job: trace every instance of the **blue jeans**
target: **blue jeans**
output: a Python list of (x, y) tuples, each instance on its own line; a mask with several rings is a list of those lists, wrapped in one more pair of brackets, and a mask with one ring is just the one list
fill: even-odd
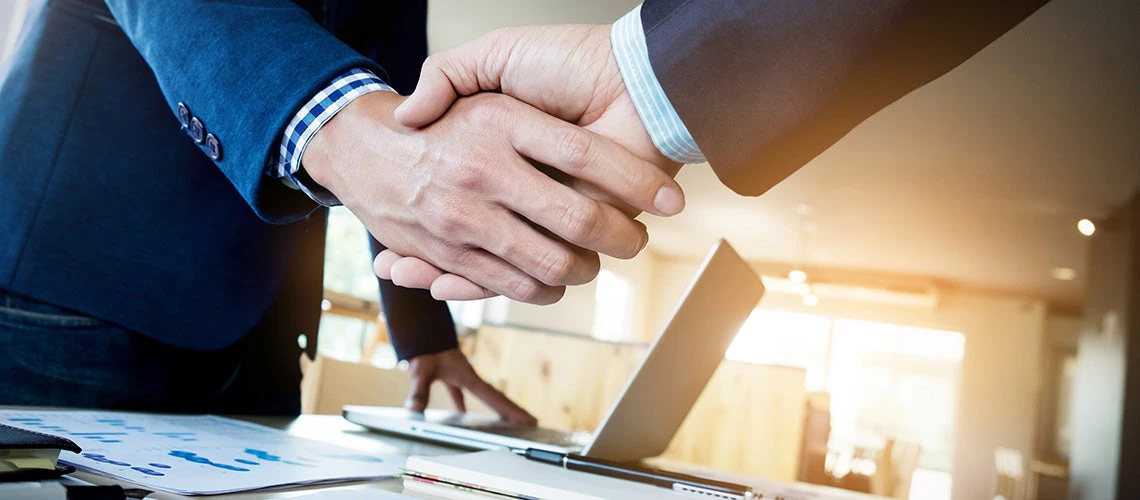
[(196, 351), (158, 342), (143, 335), (86, 315), (0, 290), (0, 405), (53, 406), (187, 413), (296, 415), (300, 408), (300, 351), (295, 339), (274, 338), (275, 322), (270, 312), (248, 336), (234, 345), (217, 351)]

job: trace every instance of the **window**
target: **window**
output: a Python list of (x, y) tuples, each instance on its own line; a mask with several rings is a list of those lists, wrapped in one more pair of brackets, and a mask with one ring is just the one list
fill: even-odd
[(831, 443), (839, 447), (862, 447), (889, 438), (915, 443), (922, 446), (919, 467), (940, 471), (950, 471), (960, 366), (964, 351), (965, 337), (960, 333), (844, 319), (835, 322), (829, 367), (828, 391), (831, 395)]
[(827, 355), (830, 336), (831, 321), (827, 316), (756, 309), (745, 322), (726, 353), (726, 359), (755, 363), (798, 367), (806, 370), (805, 387), (810, 391), (824, 391), (827, 370)]
[(594, 337), (605, 340), (620, 340), (628, 338), (632, 304), (632, 288), (628, 280), (609, 270), (604, 269), (599, 272), (595, 294), (595, 312), (592, 330)]
[(853, 457), (866, 451), (877, 452), (887, 439), (918, 444), (921, 448), (918, 467), (912, 480), (912, 498), (949, 498), (950, 478), (960, 365), (964, 354), (965, 338), (961, 333), (845, 319), (834, 319), (821, 315), (756, 309), (746, 321), (726, 353), (728, 360), (799, 367), (805, 369), (805, 386), (808, 391), (827, 392), (830, 397), (830, 433), (828, 448), (839, 456)]

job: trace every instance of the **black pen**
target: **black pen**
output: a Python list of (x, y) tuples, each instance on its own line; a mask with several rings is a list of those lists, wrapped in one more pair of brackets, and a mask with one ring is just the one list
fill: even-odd
[(562, 467), (566, 469), (648, 484), (682, 492), (699, 494), (708, 497), (730, 500), (751, 500), (755, 498), (751, 488), (745, 485), (713, 480), (656, 469), (641, 467), (571, 454), (567, 454), (532, 448), (524, 450), (511, 450), (527, 459)]

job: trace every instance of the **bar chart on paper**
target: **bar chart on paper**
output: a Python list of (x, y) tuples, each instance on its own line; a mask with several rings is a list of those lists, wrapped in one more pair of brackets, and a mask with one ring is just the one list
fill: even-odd
[(394, 476), (403, 465), (404, 457), (367, 454), (293, 436), (279, 430), (221, 417), (157, 415), (110, 412), (0, 410), (0, 423), (70, 438), (84, 450), (79, 455), (64, 451), (59, 460), (79, 469), (128, 481), (148, 488), (186, 495), (215, 494), (296, 485)]

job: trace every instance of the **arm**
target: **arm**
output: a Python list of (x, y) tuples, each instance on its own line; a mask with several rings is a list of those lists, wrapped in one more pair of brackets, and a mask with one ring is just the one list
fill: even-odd
[[(393, 284), (391, 280), (379, 279), (380, 298), (387, 324), (390, 339), (399, 360), (409, 360), (418, 356), (458, 348), (455, 325), (449, 310), (445, 302), (433, 299), (428, 291), (400, 287)], [(374, 238), (370, 238), (370, 247), (373, 257), (386, 248)]]
[[(433, 383), (438, 380), (445, 386), (457, 410), (466, 413), (465, 389), (484, 402), (504, 420), (526, 425), (535, 425), (538, 420), (480, 377), (459, 348), (453, 319), (445, 302), (433, 299), (428, 291), (395, 286), (390, 280), (380, 279), (379, 283), (382, 304), (388, 327), (390, 339), (399, 359), (409, 361), (410, 391), (405, 405), (412, 411), (421, 412), (427, 408)], [(374, 257), (385, 248), (371, 237), (370, 248)]]
[[(106, 0), (111, 12), (153, 71), (175, 117), (181, 102), (209, 133), (215, 137), (221, 153), (215, 162), (260, 217), (272, 223), (292, 222), (318, 206), (301, 193), (286, 187), (280, 180), (267, 176), (267, 169), (276, 163), (282, 131), (303, 103), (351, 67), (380, 71), (377, 65), (334, 38), (297, 5), (285, 0), (160, 1), (140, 0)], [(209, 155), (205, 140), (200, 146)]]
[[(563, 119), (592, 128), (639, 153), (648, 140), (655, 155), (681, 164), (708, 160), (724, 183), (742, 195), (760, 195), (790, 175), (878, 110), (954, 68), (1040, 7), (1047, 0), (1011, 0), (1007, 2), (934, 0), (884, 0), (874, 4), (836, 0), (822, 2), (731, 0), (649, 0), (611, 26), (538, 26), (502, 29), (427, 59), (416, 91), (397, 111), (396, 118), (406, 126), (425, 126), (442, 114), (457, 96), (495, 89)], [(431, 287), (437, 297), (460, 300), (476, 296), (465, 279), (388, 250), (374, 264), (379, 275), (397, 276), (410, 286)]]
[(652, 68), (668, 99), (723, 182), (740, 194), (761, 195), (839, 140), (858, 124), (901, 97), (953, 69), (1037, 10), (1046, 0), (975, 1), (929, 0), (887, 0), (874, 3), (837, 0), (819, 2), (730, 0), (647, 0), (641, 8), (641, 20)]

